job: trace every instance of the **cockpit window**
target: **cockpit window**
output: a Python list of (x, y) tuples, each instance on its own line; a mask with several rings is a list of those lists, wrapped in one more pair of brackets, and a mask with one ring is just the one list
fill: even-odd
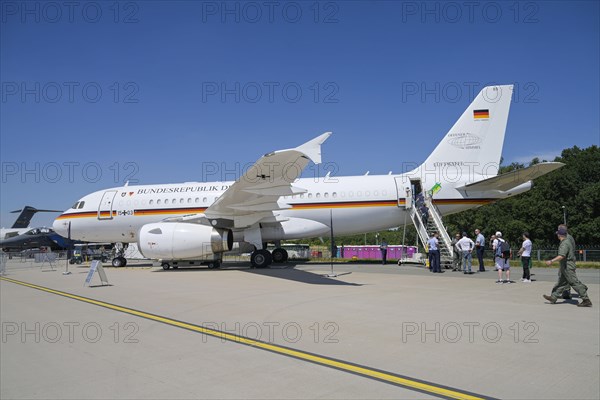
[(80, 202), (76, 202), (72, 207), (72, 209), (77, 209)]
[(79, 202), (79, 204), (78, 209), (82, 209), (84, 206), (85, 205), (85, 201), (83, 201)]

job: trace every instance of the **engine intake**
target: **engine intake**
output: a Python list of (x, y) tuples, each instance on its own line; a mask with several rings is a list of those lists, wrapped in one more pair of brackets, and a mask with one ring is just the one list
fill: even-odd
[(214, 228), (209, 226), (182, 222), (160, 222), (143, 225), (138, 236), (138, 248), (145, 258), (170, 260), (187, 259), (197, 259), (231, 250), (233, 246), (233, 235), (231, 230)]

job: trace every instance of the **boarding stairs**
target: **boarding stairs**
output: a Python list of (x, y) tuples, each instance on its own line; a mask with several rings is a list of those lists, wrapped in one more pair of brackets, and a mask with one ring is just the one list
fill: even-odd
[(440, 263), (442, 268), (452, 268), (454, 248), (453, 248), (450, 237), (445, 227), (440, 213), (437, 207), (433, 202), (432, 198), (426, 194), (424, 198), (424, 202), (429, 211), (429, 217), (426, 225), (424, 224), (422, 216), (417, 206), (412, 206), (409, 201), (404, 203), (408, 205), (407, 210), (416, 229), (420, 240), (423, 246), (427, 247), (427, 242), (433, 232), (439, 232)]

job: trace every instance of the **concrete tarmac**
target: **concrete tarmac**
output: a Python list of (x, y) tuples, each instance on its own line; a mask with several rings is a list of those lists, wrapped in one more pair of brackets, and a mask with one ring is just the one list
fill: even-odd
[[(520, 283), (521, 270), (513, 267), (512, 284), (497, 285), (495, 271), (468, 275), (449, 271), (438, 275), (413, 266), (346, 264), (334, 265), (335, 279), (322, 276), (330, 272), (329, 264), (299, 264), (254, 271), (241, 264), (226, 264), (222, 270), (195, 268), (165, 271), (145, 266), (105, 269), (111, 286), (101, 287), (96, 275), (92, 287), (83, 286), (89, 268), (70, 266), (72, 275), (62, 275), (64, 263), (55, 270), (9, 260), (5, 278), (67, 293), (73, 297), (4, 280), (0, 281), (0, 313), (2, 324), (0, 356), (0, 398), (5, 399), (39, 398), (50, 399), (148, 398), (289, 399), (325, 398), (330, 399), (402, 399), (454, 397), (525, 399), (600, 399), (600, 270), (578, 270), (579, 279), (588, 286), (593, 308), (576, 308), (577, 297), (550, 306), (541, 296), (549, 293), (556, 279), (557, 269), (534, 269), (536, 282)], [(255, 346), (205, 335), (183, 323), (262, 341)], [(288, 356), (295, 350), (314, 356), (313, 362)], [(110, 307), (77, 299), (76, 295), (108, 303)], [(407, 385), (389, 383), (396, 376), (402, 376)], [(280, 347), (264, 350), (269, 343)], [(331, 360), (340, 360), (338, 367)]]

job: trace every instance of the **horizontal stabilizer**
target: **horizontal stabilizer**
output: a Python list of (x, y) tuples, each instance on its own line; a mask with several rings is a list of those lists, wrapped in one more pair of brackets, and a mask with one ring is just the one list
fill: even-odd
[(564, 166), (565, 164), (558, 162), (550, 162), (546, 163), (541, 163), (530, 166), (526, 168), (519, 169), (503, 174), (459, 187), (456, 189), (472, 192), (478, 192), (494, 190), (505, 191), (509, 190), (524, 183), (549, 173)]

